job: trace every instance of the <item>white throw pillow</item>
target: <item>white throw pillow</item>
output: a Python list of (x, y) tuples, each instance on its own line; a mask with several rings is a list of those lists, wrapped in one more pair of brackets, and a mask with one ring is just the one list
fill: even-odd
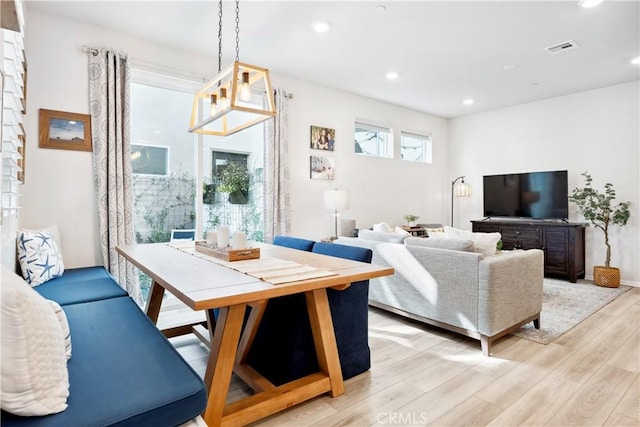
[(1, 310), (1, 407), (8, 412), (23, 416), (31, 416), (46, 415), (60, 412), (66, 409), (69, 392), (69, 384), (63, 332), (59, 321), (50, 303), (15, 274), (2, 265)]
[(33, 287), (37, 286), (49, 280), (63, 275), (64, 271), (64, 266), (61, 253), (53, 236), (50, 232), (22, 230), (18, 232), (17, 245), (18, 258), (22, 272), (23, 278)]
[(393, 231), (390, 226), (386, 223), (384, 222), (380, 222), (382, 223), (374, 224), (373, 227), (373, 231), (378, 232), (389, 233), (393, 232)]
[(72, 351), (72, 347), (71, 340), (70, 329), (66, 315), (64, 311), (60, 305), (56, 302), (51, 300), (47, 300), (52, 307), (60, 323), (61, 328), (63, 333), (65, 346), (65, 355), (67, 360), (71, 359)]
[(402, 228), (398, 226), (397, 225), (394, 229), (394, 233), (405, 236), (410, 236), (410, 233), (405, 230)]
[(470, 231), (461, 230), (447, 226), (445, 226), (445, 237), (461, 238), (471, 240), (474, 244), (475, 248), (475, 252), (483, 254), (485, 256), (495, 255), (497, 250), (496, 245), (501, 238), (501, 234), (497, 232), (493, 233), (472, 232)]

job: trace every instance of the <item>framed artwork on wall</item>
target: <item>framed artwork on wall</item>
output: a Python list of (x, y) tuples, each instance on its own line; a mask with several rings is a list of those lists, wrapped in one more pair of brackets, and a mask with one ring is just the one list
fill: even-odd
[(53, 110), (39, 109), (39, 148), (45, 148), (82, 151), (92, 151), (91, 126), (91, 120), (90, 115), (58, 111)]
[(330, 151), (334, 151), (335, 143), (335, 129), (327, 128), (316, 126), (311, 126), (310, 131), (310, 148), (312, 149)]
[(311, 155), (310, 158), (310, 179), (329, 180), (335, 180), (335, 158), (331, 157), (321, 156), (315, 156)]

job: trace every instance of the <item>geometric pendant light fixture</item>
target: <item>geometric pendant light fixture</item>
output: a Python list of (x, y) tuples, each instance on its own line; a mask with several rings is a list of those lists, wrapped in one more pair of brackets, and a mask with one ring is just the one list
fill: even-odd
[(189, 132), (212, 135), (225, 136), (230, 135), (266, 120), (276, 115), (273, 93), (268, 69), (239, 62), (239, 0), (236, 0), (236, 57), (234, 63), (221, 71), (222, 53), (222, 0), (219, 0), (218, 62), (218, 74), (195, 93), (190, 121)]

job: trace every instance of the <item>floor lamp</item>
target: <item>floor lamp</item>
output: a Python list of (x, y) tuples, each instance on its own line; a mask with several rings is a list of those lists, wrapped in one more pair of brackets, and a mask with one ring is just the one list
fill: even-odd
[(334, 234), (331, 238), (331, 240), (337, 239), (338, 233), (338, 218), (340, 210), (348, 209), (349, 205), (349, 196), (347, 190), (342, 190), (335, 189), (331, 190), (324, 191), (324, 204), (326, 209), (330, 209), (334, 211), (333, 215), (335, 223), (334, 224)]
[[(467, 197), (471, 196), (472, 192), (471, 186), (464, 181), (465, 176), (460, 176), (452, 181), (451, 188), (451, 227), (453, 227), (453, 215), (454, 201), (454, 197)], [(461, 181), (459, 184), (455, 185), (460, 179)]]

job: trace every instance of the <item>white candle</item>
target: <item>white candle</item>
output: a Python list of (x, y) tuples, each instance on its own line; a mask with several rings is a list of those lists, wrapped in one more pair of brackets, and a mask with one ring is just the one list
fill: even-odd
[(206, 241), (208, 245), (217, 245), (217, 232), (215, 231), (207, 231), (206, 236)]
[(246, 246), (246, 235), (245, 233), (240, 231), (236, 231), (233, 235), (233, 240), (232, 245), (234, 249), (244, 249)]
[(225, 249), (229, 244), (229, 227), (227, 226), (220, 226), (218, 227), (217, 236), (217, 247), (220, 248)]

